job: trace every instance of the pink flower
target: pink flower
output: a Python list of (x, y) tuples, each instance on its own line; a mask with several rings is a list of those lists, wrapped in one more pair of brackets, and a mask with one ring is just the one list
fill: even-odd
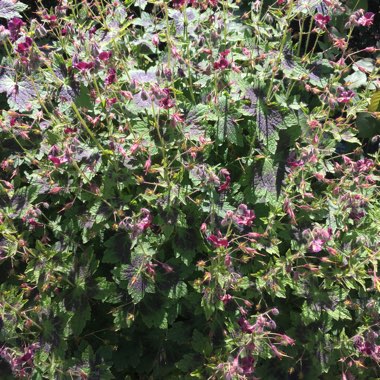
[(62, 164), (68, 161), (66, 160), (68, 159), (62, 158), (61, 158), (51, 155), (49, 155), (48, 158), (56, 167), (58, 167)]
[(328, 23), (332, 19), (327, 15), (325, 16), (319, 13), (315, 15), (315, 21), (318, 27), (324, 29)]
[(152, 37), (152, 41), (153, 45), (157, 47), (158, 46), (160, 41), (159, 40), (158, 34), (154, 34)]
[(186, 4), (186, 0), (172, 0), (172, 6), (175, 8), (180, 8), (184, 5)]
[(145, 176), (146, 175), (147, 175), (151, 166), (151, 160), (150, 155), (149, 157), (146, 161), (144, 165)]
[(323, 240), (319, 239), (314, 239), (311, 243), (309, 247), (309, 249), (312, 253), (316, 253), (320, 252), (323, 248), (324, 243)]
[(226, 294), (221, 297), (220, 298), (220, 299), (223, 303), (225, 305), (233, 299), (233, 298), (230, 294)]
[(255, 218), (255, 215), (253, 211), (248, 209), (246, 205), (242, 204), (238, 206), (238, 208), (237, 212), (234, 217), (235, 222), (239, 225), (251, 226)]
[(367, 12), (357, 20), (357, 24), (363, 26), (370, 26), (372, 25), (374, 20), (375, 14), (371, 12)]
[(289, 345), (293, 346), (295, 344), (295, 340), (284, 334), (282, 334), (281, 337), (282, 341), (281, 343), (285, 345)]
[(359, 9), (350, 16), (348, 21), (344, 27), (349, 28), (353, 26), (371, 26), (373, 23), (375, 15), (371, 12), (365, 12), (364, 9)]
[(171, 120), (174, 125), (176, 125), (180, 123), (183, 123), (184, 121), (184, 120), (181, 114), (179, 113), (173, 113), (171, 116)]

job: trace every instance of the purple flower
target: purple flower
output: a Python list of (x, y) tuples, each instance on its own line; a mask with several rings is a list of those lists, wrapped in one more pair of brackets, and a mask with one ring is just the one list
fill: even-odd
[(175, 104), (174, 100), (171, 99), (170, 95), (170, 91), (168, 88), (164, 88), (161, 92), (165, 95), (164, 96), (163, 98), (159, 100), (159, 106), (165, 109), (169, 109), (175, 106)]
[(19, 36), (20, 31), (22, 26), (26, 25), (25, 24), (20, 18), (15, 17), (8, 22), (8, 29), (10, 33), (11, 39), (12, 42), (16, 40)]

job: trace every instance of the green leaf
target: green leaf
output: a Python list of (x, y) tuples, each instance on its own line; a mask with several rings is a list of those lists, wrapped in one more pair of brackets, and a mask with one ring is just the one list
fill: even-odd
[(356, 122), (356, 123), (359, 133), (358, 132), (359, 137), (364, 138), (371, 138), (378, 134), (380, 134), (380, 121), (375, 117), (371, 114), (366, 112), (360, 112), (357, 117)]
[(346, 84), (349, 89), (355, 89), (360, 87), (366, 85), (367, 81), (367, 77), (366, 74), (360, 71), (357, 71), (352, 74), (346, 77), (345, 80)]
[(170, 290), (168, 294), (168, 298), (173, 299), (178, 299), (186, 296), (187, 292), (187, 284), (181, 281), (177, 283), (177, 284), (170, 288)]
[(314, 305), (310, 305), (305, 301), (302, 306), (302, 313), (301, 311), (302, 320), (306, 326), (315, 321), (319, 318), (321, 313)]
[(196, 352), (203, 354), (206, 356), (210, 355), (212, 351), (212, 347), (210, 343), (210, 339), (209, 337), (202, 334), (196, 329), (195, 329), (193, 333), (192, 340), (192, 346)]
[(86, 305), (82, 305), (82, 307), (75, 311), (70, 321), (72, 330), (74, 335), (76, 336), (80, 335), (83, 330), (85, 326), (87, 321), (90, 320), (91, 316), (91, 309), (88, 303), (84, 304)]
[(380, 90), (379, 90), (375, 92), (371, 97), (370, 103), (368, 109), (369, 112), (380, 112)]
[(329, 309), (328, 311), (327, 309), (328, 314), (334, 319), (338, 321), (339, 320), (345, 320), (343, 319), (351, 320), (352, 318), (350, 313), (343, 305), (339, 305), (333, 310)]
[(366, 71), (371, 72), (374, 68), (375, 67), (373, 61), (374, 60), (369, 58), (365, 58), (358, 61), (354, 64), (353, 68), (355, 71), (359, 71), (359, 68), (357, 67), (361, 67), (365, 69)]

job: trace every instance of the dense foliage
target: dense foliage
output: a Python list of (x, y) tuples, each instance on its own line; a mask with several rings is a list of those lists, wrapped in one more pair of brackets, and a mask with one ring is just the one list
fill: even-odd
[(351, 46), (352, 33), (365, 33), (375, 22), (375, 14), (365, 11), (365, 1), (305, 0), (252, 1), (212, 0), (132, 1), (128, 0), (62, 1), (54, 8), (41, 7), (30, 19), (22, 18), (27, 6), (15, 0), (0, 0), (0, 108), (0, 297), (0, 350), (2, 379), (281, 379), (375, 379), (380, 377), (379, 300), (379, 126), (380, 105), (379, 46)]

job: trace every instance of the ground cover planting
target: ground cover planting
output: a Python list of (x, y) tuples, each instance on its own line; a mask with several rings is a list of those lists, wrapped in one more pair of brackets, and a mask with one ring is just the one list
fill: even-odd
[(0, 0), (0, 379), (147, 379), (290, 379), (380, 379), (379, 298), (379, 222), (380, 66), (379, 19), (377, 3), (364, 0), (205, 0), (90, 0), (21, 2), (16, 0)]

